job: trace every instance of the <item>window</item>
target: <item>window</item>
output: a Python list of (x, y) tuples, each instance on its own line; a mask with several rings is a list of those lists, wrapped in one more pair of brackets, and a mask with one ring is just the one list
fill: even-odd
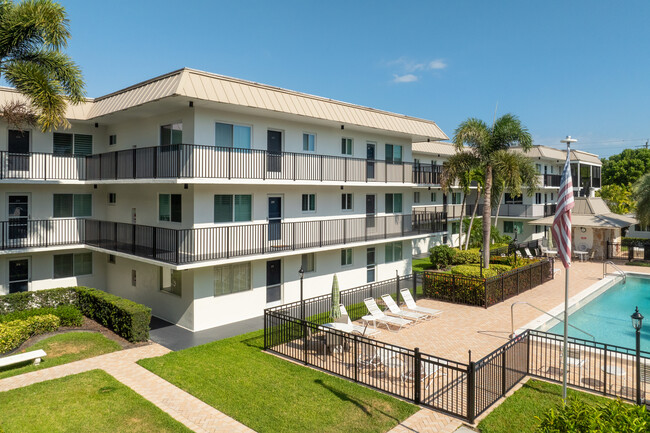
[(515, 233), (515, 230), (517, 230), (517, 233), (520, 234), (523, 232), (523, 222), (519, 221), (504, 221), (504, 233)]
[(302, 194), (302, 211), (305, 212), (311, 212), (315, 211), (316, 201), (316, 195), (314, 194)]
[(168, 221), (181, 223), (182, 219), (182, 205), (181, 194), (159, 194), (159, 221)]
[(353, 140), (350, 138), (342, 138), (341, 145), (341, 153), (344, 155), (352, 155), (353, 151), (352, 146), (353, 148)]
[(504, 196), (504, 203), (507, 204), (522, 204), (523, 202), (523, 196), (521, 195), (514, 197), (509, 193), (505, 193)]
[(402, 194), (400, 193), (398, 194), (385, 194), (385, 213), (402, 213)]
[(376, 278), (375, 271), (376, 266), (375, 253), (375, 247), (371, 248), (367, 248), (367, 283), (374, 282)]
[(353, 210), (353, 195), (350, 193), (343, 193), (345, 194), (341, 194), (341, 209), (344, 210)]
[(108, 263), (111, 264), (116, 264), (116, 256), (112, 254), (109, 254), (108, 257)]
[(161, 146), (177, 144), (182, 144), (182, 131), (183, 127), (182, 123), (174, 123), (161, 126), (160, 131), (160, 144)]
[(110, 135), (109, 138), (109, 145), (111, 146), (117, 144), (117, 136), (115, 135)]
[(160, 270), (160, 290), (166, 292), (179, 296), (183, 295), (182, 294), (182, 272), (178, 270), (173, 270), (169, 268), (161, 267)]
[(433, 192), (431, 194), (431, 202), (434, 203), (437, 201), (437, 193)]
[(303, 151), (312, 152), (316, 151), (315, 150), (315, 134), (305, 133), (303, 133)]
[(53, 255), (53, 279), (62, 278), (92, 274), (92, 253), (81, 253), (77, 254), (69, 254)]
[(227, 147), (247, 149), (251, 149), (251, 139), (252, 135), (250, 126), (221, 123), (215, 123), (215, 146), (220, 147)]
[(420, 203), (420, 192), (414, 192), (414, 203)]
[(108, 193), (108, 204), (112, 205), (116, 204), (116, 193)]
[(215, 282), (214, 291), (214, 297), (251, 290), (251, 266), (250, 262), (214, 267), (214, 274)]
[(542, 229), (541, 231), (541, 226), (539, 225), (535, 225), (535, 233), (541, 233)]
[(459, 223), (457, 222), (452, 222), (451, 227), (452, 236), (454, 234), (458, 234), (459, 232)]
[(341, 266), (348, 266), (352, 264), (352, 251), (351, 247), (346, 249), (342, 249), (341, 252)]
[(301, 259), (301, 263), (303, 271), (307, 273), (308, 272), (314, 272), (315, 270), (315, 255), (314, 253), (310, 253), (308, 254), (302, 254)]
[(237, 222), (252, 221), (252, 195), (214, 195), (214, 223), (229, 222)]
[(53, 194), (53, 218), (80, 217), (88, 217), (92, 216), (92, 194)]
[(452, 192), (452, 204), (461, 204), (462, 198), (462, 193), (458, 192)]
[(59, 155), (78, 155), (83, 156), (92, 154), (92, 135), (83, 134), (53, 133), (53, 153)]
[(385, 147), (386, 159), (385, 157), (386, 163), (395, 164), (402, 164), (402, 146), (398, 145), (386, 144)]
[(535, 203), (538, 204), (542, 204), (542, 194), (540, 193), (535, 193)]
[(393, 262), (397, 261), (402, 260), (402, 242), (395, 242), (393, 243), (389, 243), (385, 245), (385, 263)]
[(542, 172), (542, 165), (538, 163), (535, 164), (536, 172), (539, 174), (543, 173)]

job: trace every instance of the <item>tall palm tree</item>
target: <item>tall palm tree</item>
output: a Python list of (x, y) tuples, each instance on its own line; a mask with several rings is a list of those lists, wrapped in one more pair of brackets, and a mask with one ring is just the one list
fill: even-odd
[(636, 200), (636, 215), (641, 225), (650, 225), (650, 173), (649, 173), (642, 176), (633, 186), (632, 190), (634, 199)]
[[(495, 121), (491, 128), (480, 119), (470, 118), (460, 124), (454, 135), (454, 143), (458, 150), (464, 149), (476, 157), (484, 171), (485, 175), (483, 219), (483, 246), (489, 246), (490, 242), (493, 175), (493, 169), (497, 152), (501, 150), (506, 150), (513, 145), (519, 145), (526, 151), (532, 147), (532, 138), (529, 132), (521, 123), (517, 117), (511, 114), (506, 114)], [(489, 248), (485, 247), (483, 252), (485, 268), (489, 268)]]
[(67, 103), (77, 104), (84, 100), (84, 84), (80, 69), (62, 50), (66, 47), (70, 35), (67, 14), (62, 6), (49, 0), (26, 0), (17, 4), (10, 0), (0, 0), (0, 76), (27, 98), (29, 104), (9, 104), (2, 110), (6, 119), (10, 121), (18, 119), (30, 123), (38, 123), (43, 131), (69, 125), (65, 117)]
[(476, 190), (477, 194), (468, 229), (468, 234), (465, 245), (465, 250), (467, 250), (469, 246), (471, 230), (473, 225), (483, 189), (484, 183), (484, 176), (483, 171), (477, 168), (470, 172), (470, 176), (471, 180), (476, 182), (477, 188)]
[(441, 186), (443, 193), (447, 194), (457, 182), (463, 193), (460, 218), (459, 237), (459, 249), (462, 249), (463, 223), (463, 219), (465, 212), (466, 199), (470, 192), (471, 177), (469, 173), (476, 167), (478, 163), (477, 159), (470, 153), (459, 151), (453, 155), (446, 161), (443, 164), (441, 179)]

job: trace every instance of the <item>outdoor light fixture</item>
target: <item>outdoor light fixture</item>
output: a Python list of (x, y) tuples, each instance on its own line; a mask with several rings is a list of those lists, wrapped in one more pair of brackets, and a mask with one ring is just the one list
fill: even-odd
[(633, 326), (636, 332), (636, 404), (640, 406), (643, 402), (641, 396), (641, 358), (640, 354), (641, 350), (640, 331), (642, 327), (642, 322), (644, 317), (639, 311), (637, 306), (634, 313), (631, 316)]
[(631, 316), (633, 326), (636, 331), (640, 331), (642, 327), (642, 322), (644, 318), (644, 317), (639, 311), (637, 306), (634, 313)]

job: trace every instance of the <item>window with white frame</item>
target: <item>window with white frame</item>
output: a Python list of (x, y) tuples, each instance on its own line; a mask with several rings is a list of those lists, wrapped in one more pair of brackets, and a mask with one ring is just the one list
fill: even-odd
[(416, 191), (415, 193), (414, 191), (414, 203), (420, 203), (420, 192)]
[(303, 133), (303, 151), (308, 152), (315, 152), (315, 145), (316, 135), (311, 133)]
[(458, 234), (459, 232), (459, 223), (457, 222), (452, 222), (451, 227), (451, 233), (454, 234)]
[(315, 253), (310, 253), (306, 254), (302, 254), (301, 259), (301, 263), (303, 271), (306, 273), (315, 271)]
[(503, 229), (504, 233), (515, 233), (515, 229), (517, 234), (521, 234), (523, 231), (523, 222), (519, 221), (504, 221)]
[(92, 274), (92, 253), (65, 254), (53, 255), (53, 278), (55, 279)]
[(241, 292), (252, 290), (251, 279), (251, 262), (245, 262), (228, 265), (214, 267), (214, 297)]
[(386, 144), (385, 147), (385, 151), (386, 155), (385, 159), (386, 163), (393, 164), (400, 164), (404, 161), (402, 156), (403, 154), (402, 146), (400, 145)]
[(111, 146), (117, 144), (117, 136), (115, 135), (109, 135), (109, 146)]
[(353, 153), (353, 140), (350, 138), (342, 138), (341, 143), (341, 153), (344, 155), (352, 155)]
[(166, 267), (160, 267), (160, 290), (166, 292), (179, 296), (183, 295), (182, 294), (182, 272), (178, 270), (174, 270)]
[(341, 194), (341, 209), (345, 211), (349, 211), (353, 210), (353, 194), (349, 193), (345, 193)]
[(316, 203), (316, 194), (302, 194), (302, 205), (301, 207), (303, 212), (313, 212), (315, 211)]
[(402, 260), (403, 256), (402, 255), (402, 242), (394, 242), (385, 244), (385, 263), (395, 262), (396, 261)]
[(220, 147), (227, 147), (247, 149), (251, 149), (252, 131), (251, 126), (223, 123), (216, 122), (215, 127), (215, 146)]
[(73, 155), (84, 156), (92, 154), (92, 143), (93, 139), (92, 135), (84, 134), (60, 133), (53, 133), (53, 154), (60, 155)]
[(163, 146), (169, 145), (182, 144), (183, 138), (182, 134), (183, 128), (183, 124), (179, 122), (160, 126), (160, 145)]
[(116, 203), (116, 193), (108, 193), (108, 204), (111, 205), (115, 205)]
[(436, 192), (432, 192), (431, 195), (431, 202), (434, 203), (437, 201), (437, 194)]
[(92, 194), (53, 194), (53, 217), (56, 218), (79, 217), (88, 217), (92, 216)]
[(396, 194), (392, 193), (387, 193), (389, 194), (385, 194), (385, 213), (402, 213), (402, 194), (400, 193)]
[(352, 264), (352, 250), (351, 248), (341, 249), (341, 266), (348, 266)]
[(461, 204), (462, 200), (462, 193), (458, 192), (453, 192), (452, 195), (452, 204)]
[(181, 194), (159, 194), (159, 221), (165, 221), (181, 223), (182, 221), (182, 203)]
[(237, 222), (252, 221), (252, 195), (214, 195), (214, 223), (231, 222)]

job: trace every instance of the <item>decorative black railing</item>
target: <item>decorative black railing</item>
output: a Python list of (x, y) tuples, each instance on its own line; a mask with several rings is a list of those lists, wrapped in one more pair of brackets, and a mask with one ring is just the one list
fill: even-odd
[(439, 184), (440, 167), (409, 162), (391, 163), (387, 161), (307, 153), (275, 152), (263, 150), (184, 144), (135, 148), (85, 156), (40, 153), (18, 154), (0, 151), (0, 179), (59, 180), (107, 180), (184, 178), (223, 179), (244, 179), (334, 182), (384, 182), (430, 184)]
[[(556, 204), (501, 204), (498, 208), (499, 216), (508, 217), (518, 217), (539, 218), (554, 215), (556, 207)], [(482, 216), (484, 205), (479, 203), (477, 210), (477, 216)], [(468, 204), (466, 212), (470, 215), (474, 210), (474, 204)], [(496, 216), (497, 208), (496, 206), (491, 206), (491, 212), (492, 216)]]

